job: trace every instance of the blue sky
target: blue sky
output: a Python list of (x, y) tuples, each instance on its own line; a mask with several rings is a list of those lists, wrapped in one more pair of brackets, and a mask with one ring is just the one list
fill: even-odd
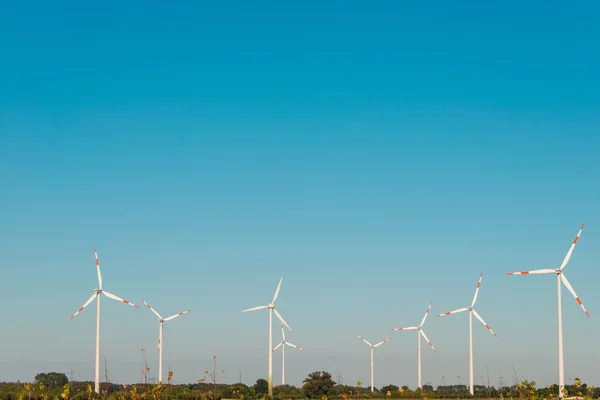
[[(0, 16), (0, 182), (0, 302), (4, 323), (0, 335), (0, 380), (32, 379), (38, 371), (74, 371), (76, 379), (92, 379), (96, 312), (92, 307), (70, 322), (69, 318), (97, 287), (92, 247), (97, 246), (106, 290), (140, 305), (142, 297), (165, 316), (190, 307), (192, 313), (165, 324), (165, 367), (172, 366), (175, 383), (199, 380), (216, 354), (225, 373), (221, 381), (253, 383), (267, 374), (267, 312), (241, 314), (242, 309), (269, 303), (281, 275), (284, 279), (277, 307), (293, 329), (287, 340), (306, 348), (306, 354), (287, 352), (286, 382), (299, 385), (309, 372), (325, 369), (349, 384), (369, 381), (369, 350), (354, 334), (375, 342), (391, 336), (392, 340), (376, 350), (375, 384), (417, 385), (415, 332), (390, 332), (390, 328), (418, 324), (430, 300), (433, 314), (469, 305), (480, 273), (485, 273), (476, 309), (498, 334), (497, 340), (475, 321), (474, 334), (476, 384), (488, 366), (493, 385), (501, 374), (512, 384), (513, 365), (519, 376), (545, 385), (557, 381), (556, 285), (553, 276), (506, 277), (506, 271), (559, 267), (582, 221), (587, 224), (565, 273), (593, 317), (589, 320), (564, 288), (563, 296), (566, 381), (577, 376), (594, 386), (600, 296), (597, 290), (600, 234), (600, 150), (598, 22), (600, 7), (594, 2), (553, 2), (542, 7), (507, 1), (500, 6), (470, 2), (409, 5), (396, 2), (305, 2), (298, 6), (269, 1), (216, 4), (182, 1), (176, 8), (159, 2), (84, 4), (6, 3)], [(143, 347), (155, 371), (158, 325), (152, 313), (102, 299), (102, 349), (113, 382), (139, 382)], [(423, 382), (468, 382), (468, 319), (463, 315), (428, 319), (424, 330), (439, 352), (423, 347)], [(274, 382), (280, 382), (280, 355), (274, 357)]]

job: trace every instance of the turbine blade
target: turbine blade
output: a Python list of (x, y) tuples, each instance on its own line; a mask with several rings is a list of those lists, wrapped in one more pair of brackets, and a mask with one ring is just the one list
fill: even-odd
[(281, 278), (278, 285), (274, 296), (272, 302), (274, 304), (278, 296), (280, 289), (283, 277), (281, 277)]
[(432, 306), (432, 302), (430, 302), (429, 306), (426, 311), (424, 316), (419, 326), (420, 327), (422, 327), (423, 326)]
[(356, 336), (361, 340), (370, 346), (373, 347), (370, 342), (369, 342), (359, 335), (357, 334)]
[(461, 312), (468, 311), (468, 308), (461, 308), (453, 311), (445, 312), (446, 313), (436, 315), (436, 317), (438, 317), (453, 314)]
[(97, 270), (97, 272), (99, 284), (99, 289), (102, 289), (102, 278), (100, 270), (99, 262), (97, 253), (96, 248), (95, 246), (94, 249), (95, 259)]
[(246, 312), (258, 310), (263, 309), (265, 309), (269, 307), (265, 305), (266, 306), (259, 306), (244, 310), (241, 312)]
[(96, 297), (99, 294), (95, 293), (86, 301), (86, 303), (81, 307), (80, 307), (74, 315), (70, 317), (71, 320), (77, 315), (84, 310), (84, 308), (88, 306)]
[(473, 299), (471, 306), (472, 307), (474, 307), (475, 304), (477, 299), (479, 289), (480, 289), (482, 278), (483, 273), (481, 273), (480, 276), (475, 293)]
[(390, 340), (392, 339), (390, 338), (388, 338), (378, 343), (373, 346), (375, 348), (389, 341)]
[(190, 309), (183, 311), (169, 317), (163, 320), (165, 321), (169, 321), (175, 318), (191, 311), (192, 310), (188, 310)]
[(285, 324), (281, 323), (282, 336), (283, 341), (285, 341), (285, 336), (284, 325)]
[(585, 313), (589, 318), (590, 316), (588, 312), (584, 306), (582, 302), (575, 292), (573, 288), (569, 282), (564, 274), (561, 274), (561, 277), (562, 281), (574, 297)]
[(281, 342), (274, 348), (273, 348), (272, 352), (274, 352), (281, 346), (286, 342), (281, 341), (283, 342)]
[(393, 328), (392, 331), (399, 331), (412, 330), (416, 330), (419, 328), (417, 327), (407, 327), (403, 328)]
[(569, 260), (576, 244), (582, 231), (584, 227), (584, 225), (583, 223), (579, 231), (570, 248), (562, 263), (560, 267), (560, 271), (561, 270), (565, 267)]
[(481, 317), (475, 310), (472, 310), (474, 315), (496, 338), (497, 336), (491, 328)]
[(132, 306), (136, 308), (140, 308), (140, 307), (134, 304), (115, 295), (105, 291), (102, 291), (102, 293), (108, 297), (117, 301), (119, 301)]
[(526, 271), (518, 272), (508, 272), (507, 275), (520, 275), (539, 274), (547, 274), (556, 273), (556, 270), (550, 269), (541, 269), (539, 270)]
[(291, 347), (293, 347), (302, 351), (304, 351), (304, 349), (298, 346), (288, 342), (285, 342), (285, 344)]
[(159, 313), (155, 310), (146, 302), (142, 299), (142, 301), (147, 307), (148, 308), (160, 319), (162, 319), (162, 318)]
[(273, 309), (273, 310), (276, 315), (285, 326), (291, 331), (291, 328), (289, 326), (278, 312), (276, 309)]
[(435, 353), (436, 351), (434, 347), (427, 337), (423, 330), (421, 330), (420, 333), (425, 340), (433, 350)]

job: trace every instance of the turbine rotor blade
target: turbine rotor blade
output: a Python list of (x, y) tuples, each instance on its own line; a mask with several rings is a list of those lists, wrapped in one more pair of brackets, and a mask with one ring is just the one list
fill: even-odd
[(149, 310), (150, 309), (159, 319), (163, 319), (162, 318), (159, 313), (155, 310), (146, 302), (142, 299), (143, 304), (145, 304)]
[(393, 328), (392, 331), (399, 331), (416, 330), (420, 328), (418, 327), (406, 327), (404, 328)]
[(577, 302), (581, 307), (587, 316), (590, 318), (590, 314), (588, 312), (580, 299), (575, 292), (573, 288), (569, 282), (564, 274), (561, 274), (561, 279), (564, 284), (571, 293)]
[(259, 310), (268, 308), (268, 306), (264, 305), (266, 306), (259, 306), (244, 310), (241, 311), (243, 312), (247, 312)]
[(474, 315), (496, 338), (497, 336), (487, 323), (483, 320), (479, 314), (474, 310), (472, 310)]
[(98, 295), (98, 293), (94, 293), (86, 302), (83, 306), (79, 308), (75, 314), (70, 317), (71, 320), (77, 315), (84, 310), (84, 308), (88, 306)]
[(374, 345), (373, 348), (375, 348), (389, 341), (390, 340), (392, 339), (390, 338), (388, 338)]
[(278, 285), (272, 301), (271, 303), (274, 304), (278, 296), (280, 289), (283, 277), (281, 277), (281, 278)]
[(140, 307), (134, 304), (115, 295), (105, 291), (102, 291), (103, 294), (112, 299), (132, 306), (136, 308), (140, 308)]
[(436, 315), (436, 317), (444, 316), (446, 315), (455, 314), (461, 312), (467, 311), (470, 309), (466, 308), (461, 308), (453, 311), (445, 312), (446, 313)]
[(283, 342), (281, 342), (274, 348), (273, 348), (272, 352), (274, 352), (281, 346), (286, 342), (281, 341)]
[(524, 271), (518, 272), (508, 272), (507, 275), (520, 275), (539, 274), (549, 274), (556, 273), (556, 270), (550, 269), (541, 269), (539, 270)]
[(560, 267), (560, 271), (561, 270), (565, 267), (569, 260), (576, 244), (582, 231), (584, 227), (584, 225), (583, 223), (579, 231), (570, 248), (562, 263)]
[(423, 330), (421, 330), (420, 333), (425, 340), (428, 344), (433, 350), (435, 353), (436, 351), (434, 347), (427, 337)]
[(282, 317), (276, 309), (273, 309), (274, 312), (281, 322), (291, 331), (291, 328), (289, 326)]
[(163, 320), (165, 321), (169, 321), (177, 317), (187, 313), (191, 311), (192, 310), (188, 310), (190, 309), (183, 311), (169, 317)]
[(285, 324), (281, 323), (282, 336), (283, 341), (285, 341), (285, 334), (284, 325)]
[(428, 315), (432, 306), (432, 302), (430, 302), (429, 306), (426, 311), (424, 316), (419, 326), (420, 327), (422, 327), (423, 326)]
[(97, 253), (96, 248), (95, 246), (94, 249), (95, 259), (97, 270), (98, 279), (99, 285), (99, 289), (102, 289), (102, 278), (100, 270), (99, 262)]
[(357, 334), (356, 336), (361, 340), (370, 346), (373, 347), (370, 342), (369, 342), (359, 335)]
[(293, 347), (302, 351), (304, 351), (304, 349), (298, 346), (288, 342), (285, 342), (285, 344), (291, 347)]
[(474, 307), (475, 304), (477, 299), (479, 289), (480, 289), (483, 273), (481, 273), (480, 276), (475, 293), (473, 299), (471, 306), (472, 307)]

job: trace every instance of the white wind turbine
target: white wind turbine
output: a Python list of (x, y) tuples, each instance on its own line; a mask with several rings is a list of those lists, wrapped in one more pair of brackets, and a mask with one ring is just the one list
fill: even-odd
[(418, 326), (402, 328), (396, 328), (391, 331), (415, 330), (419, 331), (418, 332), (417, 336), (418, 346), (418, 388), (422, 388), (421, 371), (421, 335), (433, 350), (434, 352), (436, 351), (434, 347), (425, 334), (422, 328), (429, 313), (432, 305), (431, 301), (430, 304), (426, 311), (424, 316), (421, 322)]
[(473, 314), (496, 338), (497, 336), (490, 327), (481, 317), (474, 309), (478, 294), (481, 284), (483, 273), (481, 273), (480, 276), (472, 303), (469, 307), (459, 309), (441, 314), (436, 315), (436, 317), (453, 314), (466, 311), (469, 311), (469, 332), (470, 354), (470, 391), (471, 395), (474, 395), (473, 363), (473, 351), (472, 318)]
[(275, 302), (278, 296), (280, 289), (283, 277), (281, 277), (274, 296), (272, 300), (268, 305), (259, 306), (241, 311), (246, 312), (259, 310), (264, 309), (269, 309), (269, 344), (268, 353), (269, 357), (268, 374), (268, 395), (272, 396), (272, 355), (273, 346), (272, 345), (272, 317), (273, 311), (280, 321), (291, 331), (292, 330), (275, 308)]
[(590, 315), (564, 274), (563, 270), (570, 258), (575, 246), (584, 227), (583, 223), (580, 229), (565, 257), (560, 267), (556, 269), (546, 269), (518, 272), (509, 272), (508, 275), (550, 274), (557, 274), (558, 305), (558, 339), (559, 385), (559, 397), (563, 398), (564, 380), (563, 346), (562, 323), (561, 281), (571, 293), (589, 319)]
[(371, 392), (375, 391), (374, 390), (374, 349), (384, 343), (388, 342), (392, 338), (388, 338), (374, 345), (373, 345), (369, 342), (359, 335), (357, 333), (357, 337), (368, 345), (369, 345), (371, 350), (370, 352), (370, 356), (371, 378)]
[(103, 294), (109, 298), (119, 301), (137, 308), (140, 307), (126, 300), (122, 299), (117, 296), (103, 290), (102, 285), (102, 280), (96, 247), (94, 248), (99, 287), (98, 289), (94, 289), (94, 293), (82, 307), (77, 310), (77, 312), (69, 319), (72, 319), (81, 312), (94, 300), (97, 299), (97, 316), (96, 339), (95, 377), (95, 393), (100, 393), (100, 383), (100, 294)]
[(163, 334), (163, 325), (165, 321), (169, 321), (179, 316), (191, 311), (189, 309), (178, 313), (167, 318), (163, 319), (159, 313), (155, 310), (146, 302), (142, 298), (142, 302), (158, 317), (159, 327), (159, 337), (158, 341), (159, 359), (159, 371), (158, 382), (161, 383), (163, 375), (162, 371), (163, 359), (163, 342), (162, 338)]
[(282, 385), (286, 384), (285, 383), (285, 345), (295, 348), (299, 350), (304, 351), (304, 349), (298, 346), (286, 341), (284, 328), (284, 324), (282, 323), (281, 322), (282, 338), (282, 342), (279, 343), (273, 350), (274, 353), (280, 346), (282, 349)]

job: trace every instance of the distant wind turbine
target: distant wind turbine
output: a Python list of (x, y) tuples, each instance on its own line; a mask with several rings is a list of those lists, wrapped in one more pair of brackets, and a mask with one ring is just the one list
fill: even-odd
[(285, 383), (285, 345), (295, 348), (299, 350), (304, 351), (304, 349), (298, 346), (286, 341), (284, 326), (282, 322), (281, 324), (282, 338), (282, 342), (279, 343), (273, 350), (274, 353), (279, 347), (281, 347), (282, 355), (282, 385), (286, 384)]
[(584, 227), (583, 223), (580, 229), (565, 257), (560, 267), (556, 269), (546, 269), (518, 272), (510, 272), (506, 275), (518, 275), (541, 274), (557, 274), (558, 308), (558, 346), (559, 380), (559, 397), (563, 398), (564, 380), (563, 342), (562, 321), (561, 281), (571, 293), (577, 302), (588, 317), (591, 317), (564, 274), (563, 271), (569, 260), (576, 244)]
[(163, 319), (159, 313), (150, 306), (147, 302), (142, 299), (142, 302), (158, 317), (159, 327), (159, 338), (158, 342), (159, 358), (159, 373), (158, 382), (161, 383), (163, 375), (162, 371), (163, 361), (163, 325), (165, 321), (169, 321), (179, 316), (191, 311), (189, 309), (178, 313), (167, 318)]
[(387, 342), (392, 338), (388, 338), (374, 345), (373, 345), (369, 342), (359, 335), (355, 335), (362, 341), (366, 343), (366, 344), (370, 346), (370, 357), (371, 379), (371, 392), (374, 392), (374, 349)]
[(430, 311), (432, 305), (432, 301), (426, 311), (421, 323), (417, 326), (402, 328), (395, 328), (391, 330), (393, 331), (418, 330), (417, 336), (418, 348), (418, 388), (422, 388), (421, 369), (421, 335), (428, 344), (434, 352), (436, 351), (434, 347), (427, 337), (422, 329), (423, 326)]
[(269, 341), (268, 354), (269, 358), (268, 373), (268, 395), (272, 396), (273, 392), (272, 367), (272, 354), (273, 350), (272, 341), (272, 317), (273, 311), (280, 321), (291, 331), (291, 329), (279, 313), (275, 308), (275, 302), (278, 296), (280, 289), (283, 277), (281, 277), (274, 296), (271, 302), (267, 305), (259, 306), (244, 310), (241, 312), (247, 312), (259, 310), (264, 309), (269, 309)]
[(99, 287), (100, 288), (94, 290), (94, 293), (88, 300), (70, 319), (72, 319), (81, 312), (94, 300), (97, 299), (97, 316), (96, 339), (95, 377), (95, 392), (100, 393), (100, 294), (103, 294), (109, 298), (132, 306), (136, 308), (140, 307), (111, 293), (110, 293), (103, 290), (102, 285), (102, 280), (96, 248), (94, 246), (94, 251), (96, 263)]
[(478, 294), (481, 284), (483, 273), (481, 273), (480, 276), (472, 303), (469, 307), (459, 309), (441, 314), (436, 315), (436, 317), (453, 314), (466, 311), (469, 311), (469, 333), (470, 355), (470, 391), (471, 395), (474, 395), (474, 389), (473, 366), (473, 351), (472, 318), (473, 314), (486, 328), (491, 333), (496, 337), (497, 336), (490, 327), (481, 317), (474, 309)]

